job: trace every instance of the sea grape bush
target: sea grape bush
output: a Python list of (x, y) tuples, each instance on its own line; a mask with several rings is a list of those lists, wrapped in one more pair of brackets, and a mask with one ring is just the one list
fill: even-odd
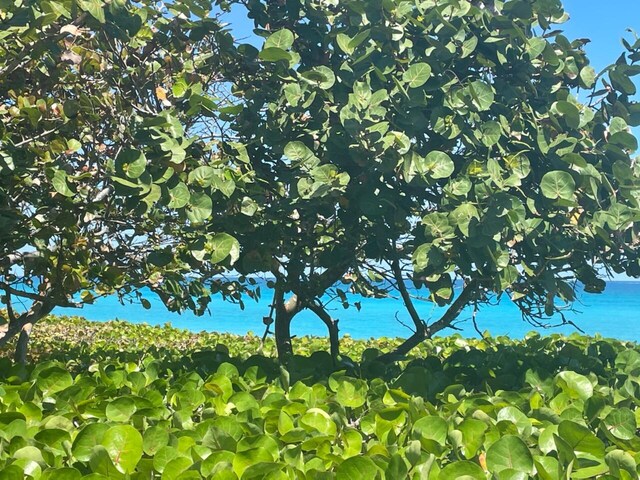
[[(297, 313), (308, 308), (328, 327), (332, 356), (338, 357), (338, 323), (325, 308), (323, 297), (328, 291), (348, 307), (348, 291), (377, 297), (388, 293), (378, 286), (384, 280), (399, 291), (414, 323), (415, 334), (396, 350), (399, 355), (453, 323), (466, 305), (482, 306), (497, 296), (515, 301), (528, 321), (542, 323), (574, 301), (577, 281), (589, 292), (602, 292), (606, 271), (638, 276), (639, 165), (631, 158), (638, 146), (631, 128), (640, 124), (640, 107), (634, 99), (640, 41), (623, 43), (626, 51), (600, 75), (593, 70), (583, 49), (586, 39), (570, 40), (558, 28), (568, 18), (559, 0), (270, 1), (222, 2), (191, 0), (177, 2), (77, 0), (2, 3), (0, 62), (0, 289), (7, 314), (0, 326), (0, 346), (19, 335), (16, 358), (24, 361), (30, 328), (57, 306), (80, 306), (112, 293), (148, 304), (138, 293), (142, 287), (156, 291), (168, 309), (205, 312), (214, 292), (241, 303), (244, 284), (219, 274), (268, 273), (276, 279), (270, 316), (281, 360), (292, 354), (290, 324)], [(217, 14), (237, 3), (254, 23), (262, 45), (238, 44)], [(449, 310), (428, 325), (404, 287), (409, 279), (426, 297)]]
[[(240, 46), (262, 67), (255, 75), (235, 80), (235, 91), (245, 102), (234, 124), (264, 190), (253, 194), (259, 206), (250, 229), (241, 239), (244, 248), (239, 268), (271, 271), (277, 283), (275, 331), (281, 355), (290, 352), (289, 325), (293, 316), (304, 307), (322, 313), (318, 299), (336, 282), (335, 296), (347, 304), (346, 291), (379, 296), (376, 281), (389, 280), (398, 287), (415, 324), (415, 334), (397, 352), (403, 354), (419, 342), (450, 326), (466, 305), (482, 306), (498, 296), (516, 303), (526, 320), (539, 325), (574, 301), (577, 281), (590, 293), (604, 290), (606, 271), (638, 276), (639, 165), (632, 158), (638, 142), (629, 128), (640, 125), (640, 106), (634, 99), (633, 77), (639, 73), (640, 41), (625, 44), (626, 52), (600, 74), (594, 71), (584, 50), (586, 39), (569, 40), (560, 29), (568, 17), (559, 0), (468, 1), (464, 0), (369, 1), (351, 0), (331, 1), (296, 0), (281, 2), (255, 1), (243, 2), (264, 42), (259, 50), (249, 45)], [(427, 324), (402, 288), (408, 278), (433, 302), (450, 306), (444, 316)], [(320, 316), (332, 332), (336, 327), (326, 313)]]
[[(523, 341), (504, 338), (464, 339), (458, 336), (430, 339), (415, 349), (413, 359), (392, 367), (376, 361), (376, 342), (351, 342), (342, 349), (355, 360), (336, 365), (329, 354), (317, 351), (310, 356), (293, 356), (289, 369), (281, 368), (274, 357), (248, 354), (246, 346), (258, 338), (196, 335), (166, 327), (151, 327), (112, 322), (96, 325), (75, 318), (46, 320), (33, 337), (35, 351), (40, 343), (48, 347), (36, 367), (15, 366), (7, 359), (0, 359), (0, 477), (5, 478), (64, 479), (94, 478), (241, 479), (359, 478), (376, 479), (596, 478), (633, 480), (639, 476), (640, 448), (637, 400), (640, 387), (640, 349), (634, 344), (594, 337), (529, 334)], [(224, 339), (230, 352), (244, 352), (230, 355), (221, 347), (208, 349), (204, 340)], [(50, 350), (49, 334), (59, 335), (67, 352)], [(108, 337), (121, 337), (126, 349), (114, 348)], [(317, 339), (304, 339), (314, 351), (325, 343)], [(94, 337), (77, 336), (77, 330), (92, 330)], [(191, 344), (174, 344), (175, 339), (190, 339)]]
[(39, 2), (3, 2), (0, 6), (1, 37), (0, 56), (0, 294), (6, 313), (0, 326), (0, 346), (19, 334), (17, 358), (24, 361), (30, 328), (57, 306), (81, 306), (109, 294), (149, 304), (136, 293), (146, 287), (156, 291), (169, 310), (190, 309), (202, 314), (213, 293), (237, 294), (233, 282), (209, 280), (238, 258), (238, 241), (213, 219), (240, 207), (242, 186), (251, 181), (246, 168), (217, 146), (218, 136), (225, 132), (212, 126), (229, 106), (222, 95), (225, 68), (235, 65), (235, 50), (232, 37), (211, 14), (212, 5), (206, 2), (151, 2), (54, 0)]

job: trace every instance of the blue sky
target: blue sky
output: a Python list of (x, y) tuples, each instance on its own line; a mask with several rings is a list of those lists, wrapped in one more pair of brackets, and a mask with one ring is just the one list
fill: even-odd
[(593, 0), (563, 0), (564, 8), (570, 15), (570, 20), (562, 26), (568, 39), (588, 37), (592, 41), (585, 48), (594, 68), (599, 71), (615, 61), (624, 49), (620, 40), (623, 36), (633, 44), (634, 39), (633, 34), (624, 30), (631, 28), (640, 34), (640, 0), (611, 0), (604, 2)]

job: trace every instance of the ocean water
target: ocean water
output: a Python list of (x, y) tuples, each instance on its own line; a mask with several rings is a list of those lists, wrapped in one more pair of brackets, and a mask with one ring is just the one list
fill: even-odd
[[(260, 335), (264, 332), (262, 317), (268, 315), (272, 292), (261, 282), (262, 297), (259, 303), (247, 298), (244, 311), (236, 304), (214, 299), (210, 305), (210, 313), (199, 317), (189, 312), (180, 314), (168, 312), (158, 298), (150, 291), (144, 295), (151, 303), (151, 309), (146, 310), (139, 304), (120, 304), (117, 298), (109, 297), (98, 300), (94, 305), (88, 305), (81, 309), (57, 308), (53, 313), (63, 315), (79, 315), (95, 321), (124, 320), (135, 323), (145, 322), (152, 325), (162, 325), (166, 323), (193, 331), (213, 331), (243, 334), (250, 332)], [(625, 340), (640, 341), (640, 282), (617, 281), (608, 283), (606, 290), (601, 294), (580, 293), (578, 301), (574, 305), (575, 312), (566, 311), (566, 318), (572, 321), (588, 335), (596, 334)], [(354, 308), (344, 309), (337, 300), (328, 305), (331, 315), (339, 321), (340, 334), (362, 339), (384, 337), (407, 337), (412, 333), (404, 324), (412, 324), (400, 298), (374, 299), (362, 298), (354, 295), (350, 299), (361, 303), (361, 310)], [(496, 305), (483, 307), (477, 314), (476, 321), (480, 331), (487, 331), (494, 335), (507, 335), (513, 338), (521, 338), (528, 332), (535, 330), (544, 333), (571, 333), (577, 331), (571, 326), (541, 329), (523, 321), (517, 307), (507, 299)], [(304, 310), (292, 321), (292, 333), (299, 336), (304, 335), (327, 336), (326, 327), (313, 313)], [(437, 320), (445, 309), (435, 308), (430, 302), (416, 301), (418, 313), (428, 322)], [(464, 337), (478, 337), (471, 320), (471, 308), (461, 314), (458, 325)], [(452, 329), (442, 330), (441, 335), (456, 333)]]

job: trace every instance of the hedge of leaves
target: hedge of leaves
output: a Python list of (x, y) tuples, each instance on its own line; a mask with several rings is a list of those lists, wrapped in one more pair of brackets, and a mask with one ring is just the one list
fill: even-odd
[[(308, 356), (295, 356), (286, 370), (272, 358), (271, 346), (265, 346), (266, 356), (255, 354), (260, 346), (258, 337), (190, 333), (178, 330), (115, 322), (95, 324), (75, 318), (50, 318), (32, 341), (39, 362), (29, 367), (14, 366), (7, 358), (0, 358), (0, 479), (154, 478), (169, 479), (376, 479), (496, 479), (639, 478), (640, 444), (637, 428), (640, 412), (640, 350), (635, 344), (589, 337), (530, 334), (525, 340), (510, 340), (506, 337), (466, 340), (456, 335), (424, 343), (411, 359), (389, 367), (376, 361), (376, 342), (344, 341), (345, 357), (335, 366), (327, 352), (325, 339), (300, 338), (295, 348), (316, 350)], [(382, 350), (388, 350), (394, 341), (381, 340)]]

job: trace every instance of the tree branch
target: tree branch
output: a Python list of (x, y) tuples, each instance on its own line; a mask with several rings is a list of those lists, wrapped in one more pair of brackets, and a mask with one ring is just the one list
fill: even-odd
[(314, 313), (324, 322), (328, 329), (329, 333), (331, 355), (334, 360), (339, 356), (339, 337), (338, 320), (332, 318), (321, 303), (314, 301), (309, 303), (307, 307)]
[(478, 280), (472, 280), (464, 286), (462, 291), (439, 320), (427, 327), (427, 333), (429, 339), (438, 332), (450, 326), (453, 321), (458, 317), (461, 312), (473, 298), (479, 284)]
[(407, 290), (399, 263), (398, 259), (395, 259), (391, 265), (397, 285), (397, 287), (400, 293), (406, 308), (414, 324), (415, 328), (414, 335), (419, 335), (426, 336), (427, 330), (426, 323), (420, 317)]

